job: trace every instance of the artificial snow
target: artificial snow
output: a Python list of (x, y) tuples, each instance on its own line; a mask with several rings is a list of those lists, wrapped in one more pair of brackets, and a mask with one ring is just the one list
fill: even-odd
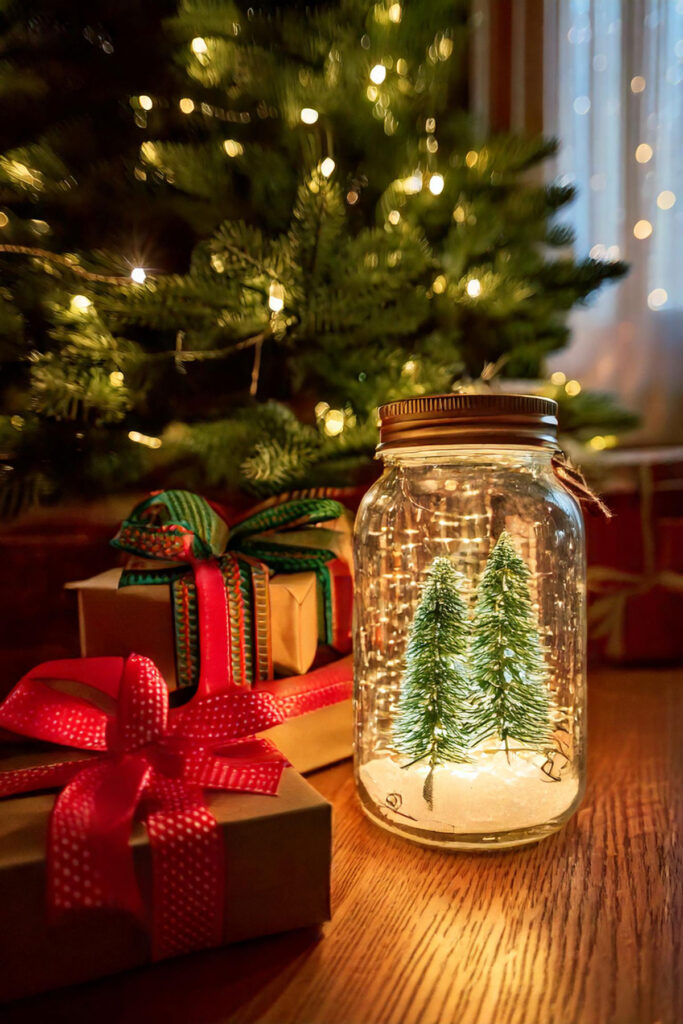
[(406, 760), (390, 756), (373, 759), (360, 767), (360, 778), (378, 813), (390, 823), (436, 832), (469, 835), (477, 834), (488, 835), (533, 827), (549, 823), (569, 810), (579, 792), (578, 779), (568, 766), (558, 779), (550, 778), (542, 769), (547, 760), (544, 754), (534, 751), (510, 751), (509, 761), (504, 750), (497, 749), (489, 752), (473, 752), (477, 758), (470, 764), (448, 764), (435, 767), (433, 779), (433, 809), (429, 807), (423, 796), (423, 788), (430, 766), (422, 762), (403, 768)]

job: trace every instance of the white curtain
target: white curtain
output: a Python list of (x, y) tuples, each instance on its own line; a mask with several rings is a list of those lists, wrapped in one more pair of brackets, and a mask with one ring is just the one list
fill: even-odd
[(562, 147), (555, 169), (559, 179), (576, 185), (580, 195), (566, 215), (576, 232), (575, 254), (607, 259), (623, 258), (632, 265), (629, 276), (619, 285), (606, 286), (590, 306), (572, 314), (573, 339), (570, 348), (553, 359), (551, 369), (563, 370), (587, 387), (612, 391), (643, 416), (643, 426), (636, 439), (642, 442), (683, 442), (683, 0), (545, 0), (545, 131), (560, 138)]

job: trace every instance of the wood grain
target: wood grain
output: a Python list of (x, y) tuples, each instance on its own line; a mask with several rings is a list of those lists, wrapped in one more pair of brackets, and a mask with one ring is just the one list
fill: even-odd
[(295, 933), (196, 956), (15, 1005), (2, 1020), (94, 1021), (235, 1022), (242, 1024), (638, 1024), (675, 1024), (683, 1019), (681, 994), (682, 894), (683, 868), (680, 844), (683, 717), (683, 675), (681, 671), (606, 671), (590, 679), (589, 787), (582, 807), (564, 831), (536, 846), (506, 853), (468, 854), (422, 849), (390, 836), (363, 817), (356, 801), (349, 763), (313, 775), (310, 781), (335, 804), (334, 917), (322, 933)]

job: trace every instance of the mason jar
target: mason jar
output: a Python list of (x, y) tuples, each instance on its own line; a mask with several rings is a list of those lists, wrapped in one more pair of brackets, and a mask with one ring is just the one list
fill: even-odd
[(508, 848), (538, 840), (561, 828), (581, 803), (585, 782), (585, 559), (583, 521), (579, 505), (557, 476), (557, 404), (544, 397), (493, 394), (430, 396), (394, 402), (380, 408), (380, 445), (384, 473), (363, 498), (356, 521), (354, 637), (355, 777), (363, 809), (380, 826), (418, 842), (457, 849)]

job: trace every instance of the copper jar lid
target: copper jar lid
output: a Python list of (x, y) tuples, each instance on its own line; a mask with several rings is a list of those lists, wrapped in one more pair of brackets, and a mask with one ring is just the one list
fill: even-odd
[(488, 394), (450, 394), (419, 397), (391, 402), (380, 407), (380, 441), (377, 450), (384, 451), (397, 448), (442, 445), (521, 445), (557, 450), (557, 403), (552, 399), (534, 396), (492, 393)]

